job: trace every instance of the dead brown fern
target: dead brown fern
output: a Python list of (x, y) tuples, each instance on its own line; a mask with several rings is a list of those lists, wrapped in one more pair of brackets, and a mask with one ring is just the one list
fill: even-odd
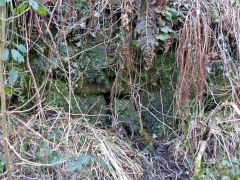
[(158, 44), (158, 42), (155, 36), (157, 27), (157, 21), (159, 17), (157, 16), (155, 12), (155, 8), (159, 8), (160, 9), (161, 4), (155, 1), (145, 0), (147, 1), (142, 1), (142, 3), (139, 14), (140, 19), (139, 20), (135, 30), (137, 33), (139, 37), (138, 38), (137, 45), (142, 48), (141, 49), (143, 54), (143, 58), (146, 64), (145, 70), (149, 70), (152, 64), (152, 62), (156, 55), (156, 47)]
[(204, 89), (207, 85), (206, 78), (206, 71), (205, 69), (208, 65), (208, 55), (210, 51), (209, 42), (210, 32), (209, 23), (210, 21), (208, 16), (203, 13), (199, 14), (200, 11), (205, 11), (202, 9), (200, 9), (200, 4), (196, 3), (193, 7), (188, 13), (185, 17), (185, 21), (184, 26), (181, 33), (179, 42), (178, 46), (177, 55), (179, 72), (178, 83), (178, 101), (177, 99), (178, 106), (180, 106), (187, 101), (191, 92), (194, 92), (195, 96), (198, 100), (202, 100)]
[[(183, 132), (188, 137), (183, 137), (177, 148), (176, 154), (180, 154), (180, 156), (189, 156), (196, 157), (198, 150), (200, 155), (198, 159), (202, 158), (205, 163), (212, 158), (221, 159), (226, 157), (231, 160), (234, 157), (239, 157), (239, 153), (236, 149), (236, 144), (233, 139), (239, 139), (239, 86), (239, 52), (239, 24), (236, 19), (239, 19), (239, 5), (237, 6), (235, 1), (223, 0), (203, 1), (200, 0), (196, 1), (191, 0), (178, 2), (189, 4), (188, 10), (183, 12), (184, 16), (183, 27), (180, 34), (178, 43), (177, 56), (179, 73), (177, 87), (177, 103), (182, 120), (182, 124), (180, 128), (182, 130), (187, 119), (189, 125)], [(221, 87), (228, 89), (228, 97), (215, 102), (216, 107), (206, 110), (208, 99), (204, 97), (204, 93), (207, 95), (211, 93), (211, 98), (215, 100), (223, 94), (214, 92), (222, 81), (224, 81)], [(199, 173), (200, 164), (195, 163), (197, 168), (196, 173)], [(216, 84), (210, 84), (214, 78)], [(184, 105), (188, 105), (186, 110)], [(206, 145), (201, 145), (203, 141)], [(223, 153), (223, 157), (219, 154)], [(187, 142), (184, 146), (182, 145)]]
[(132, 10), (133, 0), (124, 0), (122, 5), (122, 9), (121, 28), (121, 54), (124, 62), (125, 62), (127, 69), (128, 73), (130, 73), (130, 69), (132, 65), (132, 57), (130, 47), (130, 43), (132, 38), (132, 34), (131, 29), (132, 31), (131, 24), (133, 9)]

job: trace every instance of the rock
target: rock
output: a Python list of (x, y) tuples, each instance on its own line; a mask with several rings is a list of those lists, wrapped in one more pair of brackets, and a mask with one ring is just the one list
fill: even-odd
[[(162, 122), (164, 118), (166, 124), (170, 124), (172, 122), (172, 118), (166, 116), (170, 107), (172, 100), (172, 95), (167, 86), (166, 86), (161, 89), (162, 96), (161, 94), (160, 95), (160, 90), (154, 90), (148, 93), (148, 94), (145, 92), (141, 92), (141, 99), (144, 107), (145, 107), (150, 111), (144, 110), (143, 110), (141, 115), (142, 117), (143, 125), (144, 129), (149, 133), (147, 134), (153, 135), (151, 134), (163, 135), (163, 128), (167, 128), (153, 116), (155, 115)], [(172, 116), (172, 113), (168, 114)], [(162, 97), (162, 101), (161, 102), (161, 97)], [(164, 117), (163, 113), (164, 114), (166, 115)]]
[[(81, 112), (86, 115), (84, 116), (91, 121), (89, 122), (91, 123), (96, 123), (96, 121), (100, 121), (105, 126), (108, 122), (108, 115), (106, 114), (107, 108), (107, 106), (105, 98), (103, 94), (97, 95), (91, 95), (83, 94), (81, 95), (75, 95), (76, 101), (74, 99), (72, 95), (72, 97), (71, 103), (72, 101), (71, 107), (72, 105), (72, 113), (77, 114), (81, 114)], [(52, 89), (45, 94), (45, 99), (44, 103), (54, 107), (64, 108), (64, 109), (67, 113), (69, 105), (64, 97), (64, 96), (67, 97), (69, 92), (68, 91), (68, 85), (64, 82), (59, 80), (55, 80), (55, 84), (61, 92), (60, 94), (52, 85)], [(79, 108), (81, 109), (81, 111), (80, 112)]]
[[(86, 118), (90, 120), (90, 123), (94, 123), (99, 122), (100, 124), (100, 126), (105, 126), (109, 125), (109, 116), (106, 114), (107, 110), (107, 106), (106, 101), (104, 95), (93, 95), (89, 96), (87, 95), (85, 96), (81, 95), (83, 96), (78, 96), (77, 99), (78, 104), (83, 114), (84, 113), (86, 117)], [(76, 104), (75, 104), (73, 108), (76, 112), (74, 113), (80, 113), (80, 112)]]
[(103, 94), (110, 93), (112, 85), (112, 83), (108, 80), (110, 79), (106, 79), (103, 83), (100, 84), (96, 83), (89, 83), (85, 81), (82, 83), (83, 82), (78, 82), (77, 86), (74, 88), (74, 92), (80, 94)]
[(114, 113), (116, 120), (117, 123), (119, 123), (119, 125), (124, 127), (125, 129), (128, 128), (129, 128), (131, 132), (130, 132), (133, 137), (134, 131), (135, 133), (138, 128), (139, 124), (137, 111), (135, 109), (133, 105), (129, 100), (125, 99), (116, 99), (115, 105), (114, 108), (115, 112)]

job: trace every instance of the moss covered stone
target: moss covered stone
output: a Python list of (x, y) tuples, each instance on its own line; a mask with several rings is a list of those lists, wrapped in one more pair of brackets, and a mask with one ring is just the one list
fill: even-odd
[(135, 133), (138, 128), (139, 124), (138, 126), (139, 121), (138, 120), (138, 116), (137, 112), (134, 107), (132, 103), (129, 100), (125, 99), (116, 99), (115, 102), (115, 107), (114, 105), (115, 112), (115, 116), (117, 123), (118, 123), (122, 126), (130, 129), (132, 135)]
[[(172, 94), (169, 88), (170, 87), (166, 85), (161, 88), (161, 92), (160, 90), (155, 90), (148, 92), (150, 93), (142, 92), (141, 94), (142, 102), (144, 107), (148, 109), (149, 110), (143, 110), (141, 116), (142, 116), (143, 126), (147, 133), (151, 135), (154, 134), (163, 135), (163, 130), (164, 126), (160, 121), (164, 120), (166, 124), (171, 124), (172, 122), (172, 118), (166, 115), (172, 115), (171, 111), (169, 111), (172, 101)], [(158, 120), (156, 118), (157, 116)], [(170, 112), (169, 114), (167, 113)]]
[[(107, 110), (106, 99), (105, 101), (104, 95), (91, 95), (83, 94), (81, 95), (75, 95), (76, 101), (75, 100), (73, 96), (72, 95), (71, 103), (72, 111), (70, 111), (74, 114), (80, 114), (78, 115), (83, 117), (82, 112), (86, 118), (92, 123), (96, 123), (98, 121), (105, 126), (109, 118), (106, 114), (105, 114)], [(60, 108), (64, 108), (65, 111), (68, 111), (69, 105), (67, 101), (68, 97), (68, 84), (64, 82), (59, 80), (55, 80), (54, 82), (56, 87), (52, 86), (51, 90), (46, 92), (44, 96), (45, 96), (45, 99), (44, 104), (48, 104), (53, 107)]]
[[(85, 116), (86, 118), (90, 120), (90, 123), (97, 123), (101, 126), (107, 126), (109, 122), (109, 118), (107, 114), (106, 115), (107, 110), (107, 106), (106, 101), (104, 96), (100, 94), (101, 95), (86, 95), (78, 96), (77, 98), (77, 102), (82, 112)], [(75, 107), (77, 106), (76, 103), (74, 108), (78, 113), (80, 113), (78, 107)]]
[(74, 91), (75, 93), (82, 94), (103, 94), (110, 93), (112, 85), (112, 81), (111, 83), (110, 80), (106, 78), (104, 82), (100, 84), (96, 83), (90, 83), (85, 80), (81, 81), (80, 80), (76, 86), (75, 85)]

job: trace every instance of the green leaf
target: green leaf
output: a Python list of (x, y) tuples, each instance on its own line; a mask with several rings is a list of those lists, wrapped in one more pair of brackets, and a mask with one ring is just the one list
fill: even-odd
[(19, 67), (15, 67), (17, 71), (22, 72), (23, 72), (23, 69)]
[(20, 52), (15, 49), (12, 49), (11, 52), (11, 54), (14, 60), (20, 63), (23, 62), (24, 62), (24, 57), (19, 53)]
[(90, 156), (86, 154), (84, 155), (80, 155), (82, 156), (77, 157), (77, 160), (79, 163), (86, 164), (86, 165), (89, 164), (90, 158)]
[(5, 94), (11, 94), (11, 89), (7, 87), (5, 87), (4, 90)]
[(165, 26), (166, 25), (166, 21), (162, 20), (159, 22), (160, 26)]
[(64, 133), (64, 131), (59, 129), (58, 129), (55, 131), (61, 135), (65, 134)]
[(167, 34), (159, 34), (161, 35), (157, 35), (156, 38), (160, 40), (164, 41), (170, 38), (171, 37)]
[(178, 14), (177, 10), (174, 8), (170, 8), (169, 10), (171, 13), (173, 18), (177, 18)]
[(53, 150), (52, 149), (48, 149), (47, 152), (47, 156), (51, 156), (53, 152)]
[(33, 9), (37, 11), (38, 7), (39, 7), (37, 2), (33, 0), (29, 0), (29, 4)]
[(223, 35), (219, 34), (218, 38), (219, 42), (221, 40), (223, 40)]
[(46, 9), (40, 6), (38, 6), (37, 11), (38, 13), (43, 15), (46, 16)]
[(95, 32), (90, 32), (90, 35), (95, 38), (96, 36)]
[[(53, 160), (51, 161), (51, 163), (58, 163), (52, 167), (56, 167), (59, 166), (62, 162), (59, 162), (60, 161), (64, 160), (61, 157), (54, 157)], [(59, 163), (58, 162), (59, 162)]]
[(59, 157), (59, 151), (53, 151), (52, 156), (57, 157)]
[(224, 159), (223, 161), (222, 159), (222, 164), (223, 166), (227, 166), (227, 167), (231, 166), (231, 164), (228, 160)]
[(4, 61), (8, 60), (9, 58), (9, 49), (5, 48), (4, 47), (4, 51), (3, 49), (1, 60)]
[(68, 158), (67, 162), (72, 162), (75, 158), (73, 155), (72, 156)]
[(137, 45), (137, 41), (135, 40), (131, 40), (130, 45), (134, 47)]
[(185, 3), (183, 4), (186, 9), (189, 9), (191, 6), (191, 4), (187, 3)]
[(233, 61), (232, 57), (229, 56), (228, 55), (227, 60), (231, 62), (232, 61)]
[(49, 140), (55, 137), (55, 134), (54, 133), (50, 133), (47, 137), (48, 141)]
[(15, 69), (11, 69), (9, 72), (9, 82), (10, 84), (14, 84), (16, 81), (18, 77), (18, 73)]
[(101, 159), (100, 160), (100, 166), (107, 170), (109, 169), (108, 165)]
[(83, 23), (80, 23), (80, 26), (83, 30), (86, 26), (85, 22), (81, 22)]
[(205, 68), (208, 73), (211, 73), (211, 67), (206, 67), (208, 68)]
[(27, 53), (27, 51), (24, 45), (22, 44), (18, 44), (14, 43), (14, 44), (18, 50), (22, 52), (23, 53)]
[(93, 159), (96, 160), (94, 161), (99, 163), (101, 167), (105, 168), (107, 170), (110, 168), (108, 166), (102, 159), (98, 158)]
[(178, 20), (177, 19), (173, 19), (172, 22), (173, 25), (178, 25)]
[(164, 16), (165, 16), (165, 12), (161, 10), (155, 10), (156, 13), (160, 13)]
[(76, 43), (75, 43), (77, 47), (80, 47), (81, 45), (81, 41), (80, 41)]
[(20, 13), (24, 11), (28, 6), (28, 2), (25, 1), (18, 6), (18, 7), (13, 9), (13, 12), (15, 15)]
[(165, 11), (165, 17), (171, 18), (172, 20), (172, 12), (171, 14), (168, 10), (166, 13)]
[(172, 32), (173, 32), (173, 30), (167, 26), (163, 26), (165, 27), (161, 27), (161, 31), (165, 33)]
[(100, 13), (96, 11), (94, 11), (94, 17), (99, 17), (100, 15)]
[(82, 169), (82, 165), (83, 164), (79, 163), (73, 161), (68, 163), (67, 163), (65, 167), (66, 171), (69, 172), (74, 172), (76, 170), (81, 171)]

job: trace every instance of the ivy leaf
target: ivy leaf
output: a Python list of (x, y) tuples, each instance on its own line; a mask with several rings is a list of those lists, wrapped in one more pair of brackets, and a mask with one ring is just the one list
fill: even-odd
[(26, 1), (22, 3), (17, 7), (13, 9), (13, 12), (15, 15), (20, 13), (24, 11), (28, 6), (28, 1), (27, 3)]
[(208, 68), (205, 68), (208, 73), (211, 73), (211, 67), (206, 67)]
[(24, 62), (24, 56), (23, 58), (22, 54), (18, 53), (20, 52), (15, 49), (12, 49), (11, 52), (12, 56), (15, 61), (20, 62), (18, 63)]
[(96, 36), (95, 32), (90, 32), (90, 35), (95, 38)]
[(164, 16), (165, 16), (165, 12), (161, 10), (155, 10), (156, 13), (160, 13)]
[(174, 8), (170, 8), (170, 10), (169, 10), (171, 13), (173, 18), (177, 18), (178, 14), (177, 10)]
[(67, 162), (72, 162), (75, 158), (73, 155), (72, 156), (68, 158)]
[(40, 6), (38, 6), (37, 11), (38, 13), (43, 15), (46, 16), (46, 9)]
[(50, 140), (54, 138), (55, 136), (55, 134), (54, 133), (50, 133), (47, 137), (48, 140)]
[(59, 129), (58, 129), (55, 131), (61, 135), (65, 134), (64, 133), (64, 131)]
[(18, 73), (15, 69), (11, 69), (9, 72), (9, 82), (10, 84), (14, 84), (16, 81), (18, 77)]
[(171, 19), (172, 18), (172, 14), (168, 11), (166, 13), (165, 11), (165, 16), (166, 18), (170, 18)]
[(94, 17), (99, 17), (100, 15), (100, 13), (96, 11), (94, 11)]
[(156, 38), (157, 39), (164, 41), (170, 38), (171, 37), (167, 34), (159, 34), (161, 35), (157, 35)]
[(37, 2), (33, 0), (29, 0), (29, 4), (33, 9), (37, 11), (38, 7), (39, 7)]
[(51, 163), (58, 163), (52, 167), (56, 167), (60, 165), (61, 165), (62, 162), (59, 162), (63, 160), (61, 157), (54, 157)]
[(81, 171), (82, 169), (82, 165), (83, 164), (79, 163), (73, 161), (68, 163), (67, 163), (65, 167), (66, 171), (69, 172), (74, 172), (76, 170)]
[(8, 60), (9, 58), (9, 49), (5, 48), (4, 47), (4, 51), (3, 49), (1, 60), (4, 61)]
[(51, 156), (53, 152), (53, 150), (52, 149), (48, 149), (47, 152), (47, 156)]
[(223, 35), (220, 34), (218, 37), (219, 42), (221, 39), (223, 42)]
[(100, 160), (100, 166), (107, 170), (109, 169), (108, 165), (101, 159)]
[(231, 164), (228, 160), (224, 159), (223, 161), (222, 159), (222, 165), (228, 167), (232, 166), (231, 165)]
[(79, 41), (80, 42), (75, 43), (77, 47), (80, 47), (81, 46), (81, 42)]
[(24, 45), (22, 44), (18, 44), (14, 43), (14, 44), (18, 50), (22, 52), (23, 53), (27, 53), (27, 51)]
[(77, 158), (77, 161), (82, 164), (87, 164), (85, 165), (89, 164), (90, 156), (86, 154), (84, 155), (82, 155)]
[(4, 90), (5, 94), (11, 94), (11, 89), (9, 87), (5, 87)]
[(172, 22), (173, 25), (178, 25), (178, 20), (177, 19), (173, 19)]
[(86, 26), (85, 22), (81, 22), (83, 23), (80, 23), (80, 26), (83, 30)]
[(109, 169), (108, 165), (101, 159), (99, 158), (95, 158), (94, 160), (99, 163), (101, 167), (107, 170)]
[(161, 31), (165, 33), (172, 32), (173, 32), (173, 30), (167, 26), (163, 26), (165, 27), (161, 27)]

